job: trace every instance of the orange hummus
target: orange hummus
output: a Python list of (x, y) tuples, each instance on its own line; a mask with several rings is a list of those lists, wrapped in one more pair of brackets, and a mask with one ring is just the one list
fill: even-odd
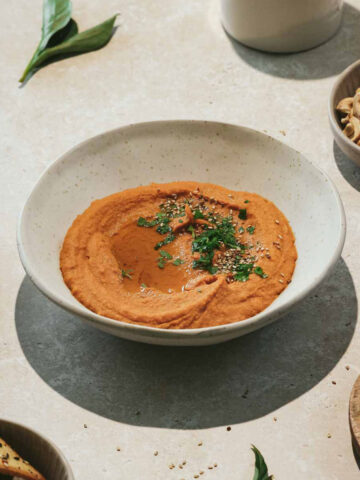
[(122, 321), (161, 328), (182, 329), (208, 327), (244, 320), (260, 312), (272, 303), (291, 281), (297, 258), (294, 235), (286, 218), (273, 203), (256, 194), (232, 191), (216, 185), (191, 182), (175, 182), (167, 184), (158, 184), (126, 190), (93, 202), (86, 211), (76, 218), (66, 235), (60, 254), (60, 266), (65, 283), (79, 302), (98, 314)]

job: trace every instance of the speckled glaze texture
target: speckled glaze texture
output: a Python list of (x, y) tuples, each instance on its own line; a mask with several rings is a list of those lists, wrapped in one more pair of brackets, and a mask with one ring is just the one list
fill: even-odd
[[(360, 169), (335, 145), (327, 114), (327, 102), (337, 75), (359, 58), (360, 32), (360, 0), (345, 1), (342, 27), (331, 40), (315, 49), (291, 56), (260, 53), (231, 40), (222, 27), (219, 0), (153, 2), (142, 0), (74, 0), (73, 15), (82, 30), (120, 11), (119, 27), (107, 48), (49, 65), (37, 73), (24, 88), (17, 88), (17, 81), (39, 40), (42, 0), (9, 0), (1, 2), (1, 48), (0, 235), (0, 416), (26, 424), (48, 436), (65, 453), (77, 480), (171, 480), (190, 479), (204, 468), (204, 480), (252, 480), (254, 459), (249, 444), (254, 443), (263, 453), (276, 480), (359, 480), (359, 469), (352, 450), (348, 416), (350, 391), (360, 371), (359, 357), (360, 341), (358, 297), (360, 285), (359, 227), (360, 223)], [(281, 321), (224, 344), (198, 348), (159, 347), (122, 340), (84, 325), (77, 317), (45, 298), (25, 274), (18, 256), (15, 235), (18, 217), (28, 196), (46, 167), (76, 144), (95, 135), (130, 123), (172, 119), (199, 118), (248, 126), (267, 133), (294, 148), (327, 173), (339, 190), (347, 216), (347, 234), (342, 256), (328, 278)], [(169, 464), (187, 460), (186, 470), (169, 470)], [(217, 469), (207, 470), (209, 464), (217, 462)]]
[[(120, 337), (162, 345), (206, 345), (228, 340), (255, 330), (280, 317), (313, 290), (328, 273), (340, 256), (345, 236), (345, 220), (341, 201), (329, 178), (313, 166), (299, 153), (265, 134), (246, 128), (212, 122), (190, 121), (144, 123), (118, 129), (91, 139), (76, 147), (55, 162), (45, 173), (34, 188), (23, 210), (19, 224), (18, 237), (19, 252), (24, 266), (31, 279), (48, 297), (69, 310), (80, 315), (90, 324)], [(136, 186), (147, 184), (149, 177), (156, 183), (195, 179), (201, 182), (216, 183), (232, 190), (246, 191), (259, 194), (273, 202), (285, 214), (295, 234), (298, 258), (291, 284), (269, 307), (251, 318), (231, 324), (190, 330), (164, 330), (112, 320), (92, 312), (78, 302), (65, 285), (59, 267), (59, 251), (67, 230), (76, 216), (87, 208), (93, 200)]]
[(61, 452), (52, 442), (33, 430), (23, 425), (2, 419), (0, 419), (0, 436), (24, 459), (28, 461), (48, 480), (75, 480), (70, 467), (67, 461)]

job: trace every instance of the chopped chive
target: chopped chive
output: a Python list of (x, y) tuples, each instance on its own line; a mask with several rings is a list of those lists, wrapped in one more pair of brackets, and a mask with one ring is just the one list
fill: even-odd
[(171, 260), (173, 258), (172, 255), (164, 250), (160, 250), (159, 253), (161, 257)]
[(132, 276), (130, 274), (131, 270), (127, 271), (125, 269), (121, 269), (121, 274), (123, 278), (127, 278), (132, 279)]
[(245, 200), (244, 203), (246, 203), (246, 204), (250, 202), (249, 200)]
[(248, 226), (246, 230), (250, 233), (249, 234), (253, 235), (251, 234), (253, 234), (255, 230), (255, 226), (249, 226), (249, 228)]

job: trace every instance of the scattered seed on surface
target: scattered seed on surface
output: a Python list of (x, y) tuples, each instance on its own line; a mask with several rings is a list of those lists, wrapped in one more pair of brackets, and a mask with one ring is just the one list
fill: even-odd
[(199, 441), (198, 446), (202, 446), (203, 444), (204, 443), (200, 442)]
[(122, 450), (121, 449), (120, 447), (116, 447), (118, 448), (116, 449), (118, 452)]
[(193, 476), (195, 477), (193, 478), (199, 478), (199, 475), (197, 474)]
[(327, 438), (332, 438), (332, 436), (329, 432), (327, 435)]
[(88, 428), (87, 424), (82, 425), (85, 427), (83, 428)]
[(159, 452), (157, 451), (155, 451), (154, 454), (154, 456), (157, 456)]
[(213, 469), (213, 466), (208, 466), (208, 470), (209, 468), (210, 470)]
[(218, 465), (216, 462), (214, 465), (215, 469)]
[(332, 384), (335, 385), (336, 385), (336, 381), (332, 381)]
[(347, 369), (345, 370), (350, 370), (350, 366), (348, 365), (347, 364), (345, 368)]
[(274, 422), (277, 422), (277, 417), (275, 417), (273, 418)]
[(227, 428), (227, 431), (231, 431), (231, 427), (229, 425)]
[(279, 221), (279, 220), (276, 219), (275, 222), (277, 224), (281, 223)]

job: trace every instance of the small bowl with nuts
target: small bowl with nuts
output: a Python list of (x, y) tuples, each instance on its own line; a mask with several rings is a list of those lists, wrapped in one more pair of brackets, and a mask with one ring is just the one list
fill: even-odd
[(340, 149), (355, 163), (360, 166), (360, 59), (347, 68), (338, 78), (332, 89), (329, 102), (329, 116), (331, 128), (336, 142)]

